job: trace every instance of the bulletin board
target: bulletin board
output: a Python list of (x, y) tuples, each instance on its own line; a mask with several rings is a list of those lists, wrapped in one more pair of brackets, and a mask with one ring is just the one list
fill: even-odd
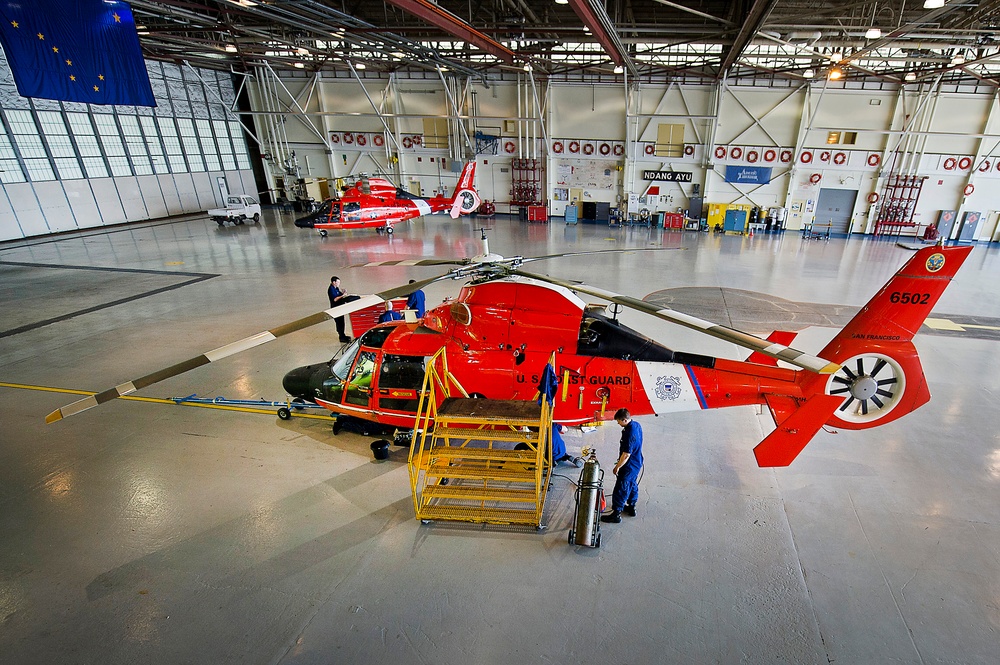
[(620, 173), (617, 169), (619, 162), (611, 160), (577, 159), (565, 159), (556, 161), (556, 171), (553, 186), (563, 188), (577, 188), (593, 190), (612, 190), (618, 187)]

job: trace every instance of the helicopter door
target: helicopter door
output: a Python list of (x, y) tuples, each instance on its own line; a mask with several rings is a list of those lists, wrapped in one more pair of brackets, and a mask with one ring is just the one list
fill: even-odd
[(419, 394), (424, 378), (425, 368), (425, 358), (421, 356), (407, 356), (391, 354), (385, 354), (381, 359), (377, 391), (379, 401), (378, 408), (380, 412), (392, 412), (410, 414), (415, 414), (418, 408)]
[(358, 356), (347, 382), (344, 394), (344, 403), (365, 408), (370, 408), (371, 404), (373, 378), (374, 374), (376, 354), (371, 351), (361, 351)]

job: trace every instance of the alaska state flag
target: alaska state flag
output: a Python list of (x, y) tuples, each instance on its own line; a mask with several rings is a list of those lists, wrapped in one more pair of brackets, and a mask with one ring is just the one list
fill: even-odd
[(0, 39), (19, 93), (23, 96), (98, 104), (156, 106), (154, 101), (130, 6), (118, 0), (0, 0)]

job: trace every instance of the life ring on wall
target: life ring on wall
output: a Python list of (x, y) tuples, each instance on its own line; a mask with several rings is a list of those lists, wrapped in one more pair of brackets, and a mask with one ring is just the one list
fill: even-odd
[(354, 138), (353, 133), (349, 132), (345, 132), (343, 136), (343, 140), (345, 144), (351, 144), (354, 142)]
[(867, 157), (867, 162), (868, 166), (873, 167), (877, 167), (880, 162), (880, 155), (873, 153)]
[(989, 160), (984, 160), (980, 165), (978, 169), (981, 172), (987, 172), (990, 170), (991, 164)]
[(654, 146), (651, 144), (647, 144), (645, 147), (644, 151), (646, 155), (653, 155), (655, 151)]
[(613, 148), (613, 152), (615, 156), (622, 156), (624, 153), (624, 146), (620, 144), (615, 144)]
[(740, 159), (743, 153), (742, 148), (738, 147), (734, 147), (730, 149), (729, 155), (733, 159)]
[(833, 157), (834, 164), (841, 165), (845, 164), (847, 160), (847, 155), (843, 152), (837, 152)]
[(414, 135), (413, 138), (413, 143), (418, 146), (422, 145), (422, 136), (418, 135)]
[(953, 157), (949, 157), (944, 160), (943, 167), (946, 170), (954, 170), (957, 164), (957, 159)]
[(340, 135), (335, 133), (331, 133), (330, 138), (331, 145), (332, 144), (339, 144), (340, 142)]
[(603, 156), (609, 155), (611, 151), (611, 146), (606, 143), (602, 143), (599, 148), (599, 153)]
[(769, 150), (765, 150), (763, 158), (765, 162), (774, 162), (777, 156), (776, 151), (772, 149), (767, 149)]
[(817, 173), (813, 173), (810, 177), (809, 179), (810, 183), (815, 184), (819, 183), (820, 182), (822, 178), (821, 174)]
[(789, 163), (792, 158), (792, 150), (782, 150), (780, 154), (780, 161), (783, 163)]
[(384, 139), (382, 135), (375, 135), (373, 138), (373, 142), (375, 146), (380, 147), (384, 146)]
[(759, 155), (758, 151), (752, 149), (747, 152), (746, 159), (749, 163), (755, 163), (759, 160)]
[(965, 196), (969, 196), (970, 195), (974, 192), (975, 188), (973, 184), (969, 182), (965, 187), (963, 191)]
[(813, 154), (809, 151), (803, 151), (800, 155), (800, 162), (807, 164), (812, 162), (813, 158)]
[(402, 139), (402, 144), (404, 148), (409, 149), (413, 147), (413, 142), (411, 138), (407, 136)]
[(569, 152), (574, 154), (579, 152), (580, 148), (580, 143), (577, 141), (571, 141), (568, 145)]
[(507, 141), (504, 145), (504, 151), (509, 154), (514, 154), (516, 147), (513, 141)]
[(958, 168), (963, 171), (970, 169), (972, 163), (972, 159), (966, 156), (961, 158), (958, 163)]
[(715, 150), (715, 157), (718, 159), (722, 159), (726, 157), (727, 151), (725, 147), (719, 146)]
[(870, 192), (867, 196), (867, 201), (870, 205), (876, 203), (879, 199), (879, 194), (876, 192)]
[(685, 145), (684, 149), (684, 153), (686, 156), (690, 156), (694, 154), (694, 146), (692, 145)]
[(555, 141), (552, 145), (552, 149), (554, 153), (558, 154), (562, 154), (564, 149), (563, 143), (560, 141)]
[(357, 141), (357, 145), (361, 146), (365, 146), (367, 143), (367, 139), (365, 135), (363, 134), (358, 134), (356, 138)]
[(594, 152), (594, 148), (593, 144), (589, 143), (587, 143), (583, 145), (583, 154), (588, 155), (592, 155)]
[(830, 151), (824, 151), (820, 154), (819, 159), (823, 162), (829, 162), (831, 155)]

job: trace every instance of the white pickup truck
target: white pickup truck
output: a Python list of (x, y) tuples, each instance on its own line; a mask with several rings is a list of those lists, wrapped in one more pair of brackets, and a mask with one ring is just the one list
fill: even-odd
[(217, 222), (220, 227), (228, 221), (238, 224), (244, 224), (247, 219), (252, 219), (255, 223), (259, 221), (261, 214), (260, 204), (252, 197), (247, 195), (229, 195), (227, 199), (225, 208), (210, 209), (207, 213), (211, 219)]

